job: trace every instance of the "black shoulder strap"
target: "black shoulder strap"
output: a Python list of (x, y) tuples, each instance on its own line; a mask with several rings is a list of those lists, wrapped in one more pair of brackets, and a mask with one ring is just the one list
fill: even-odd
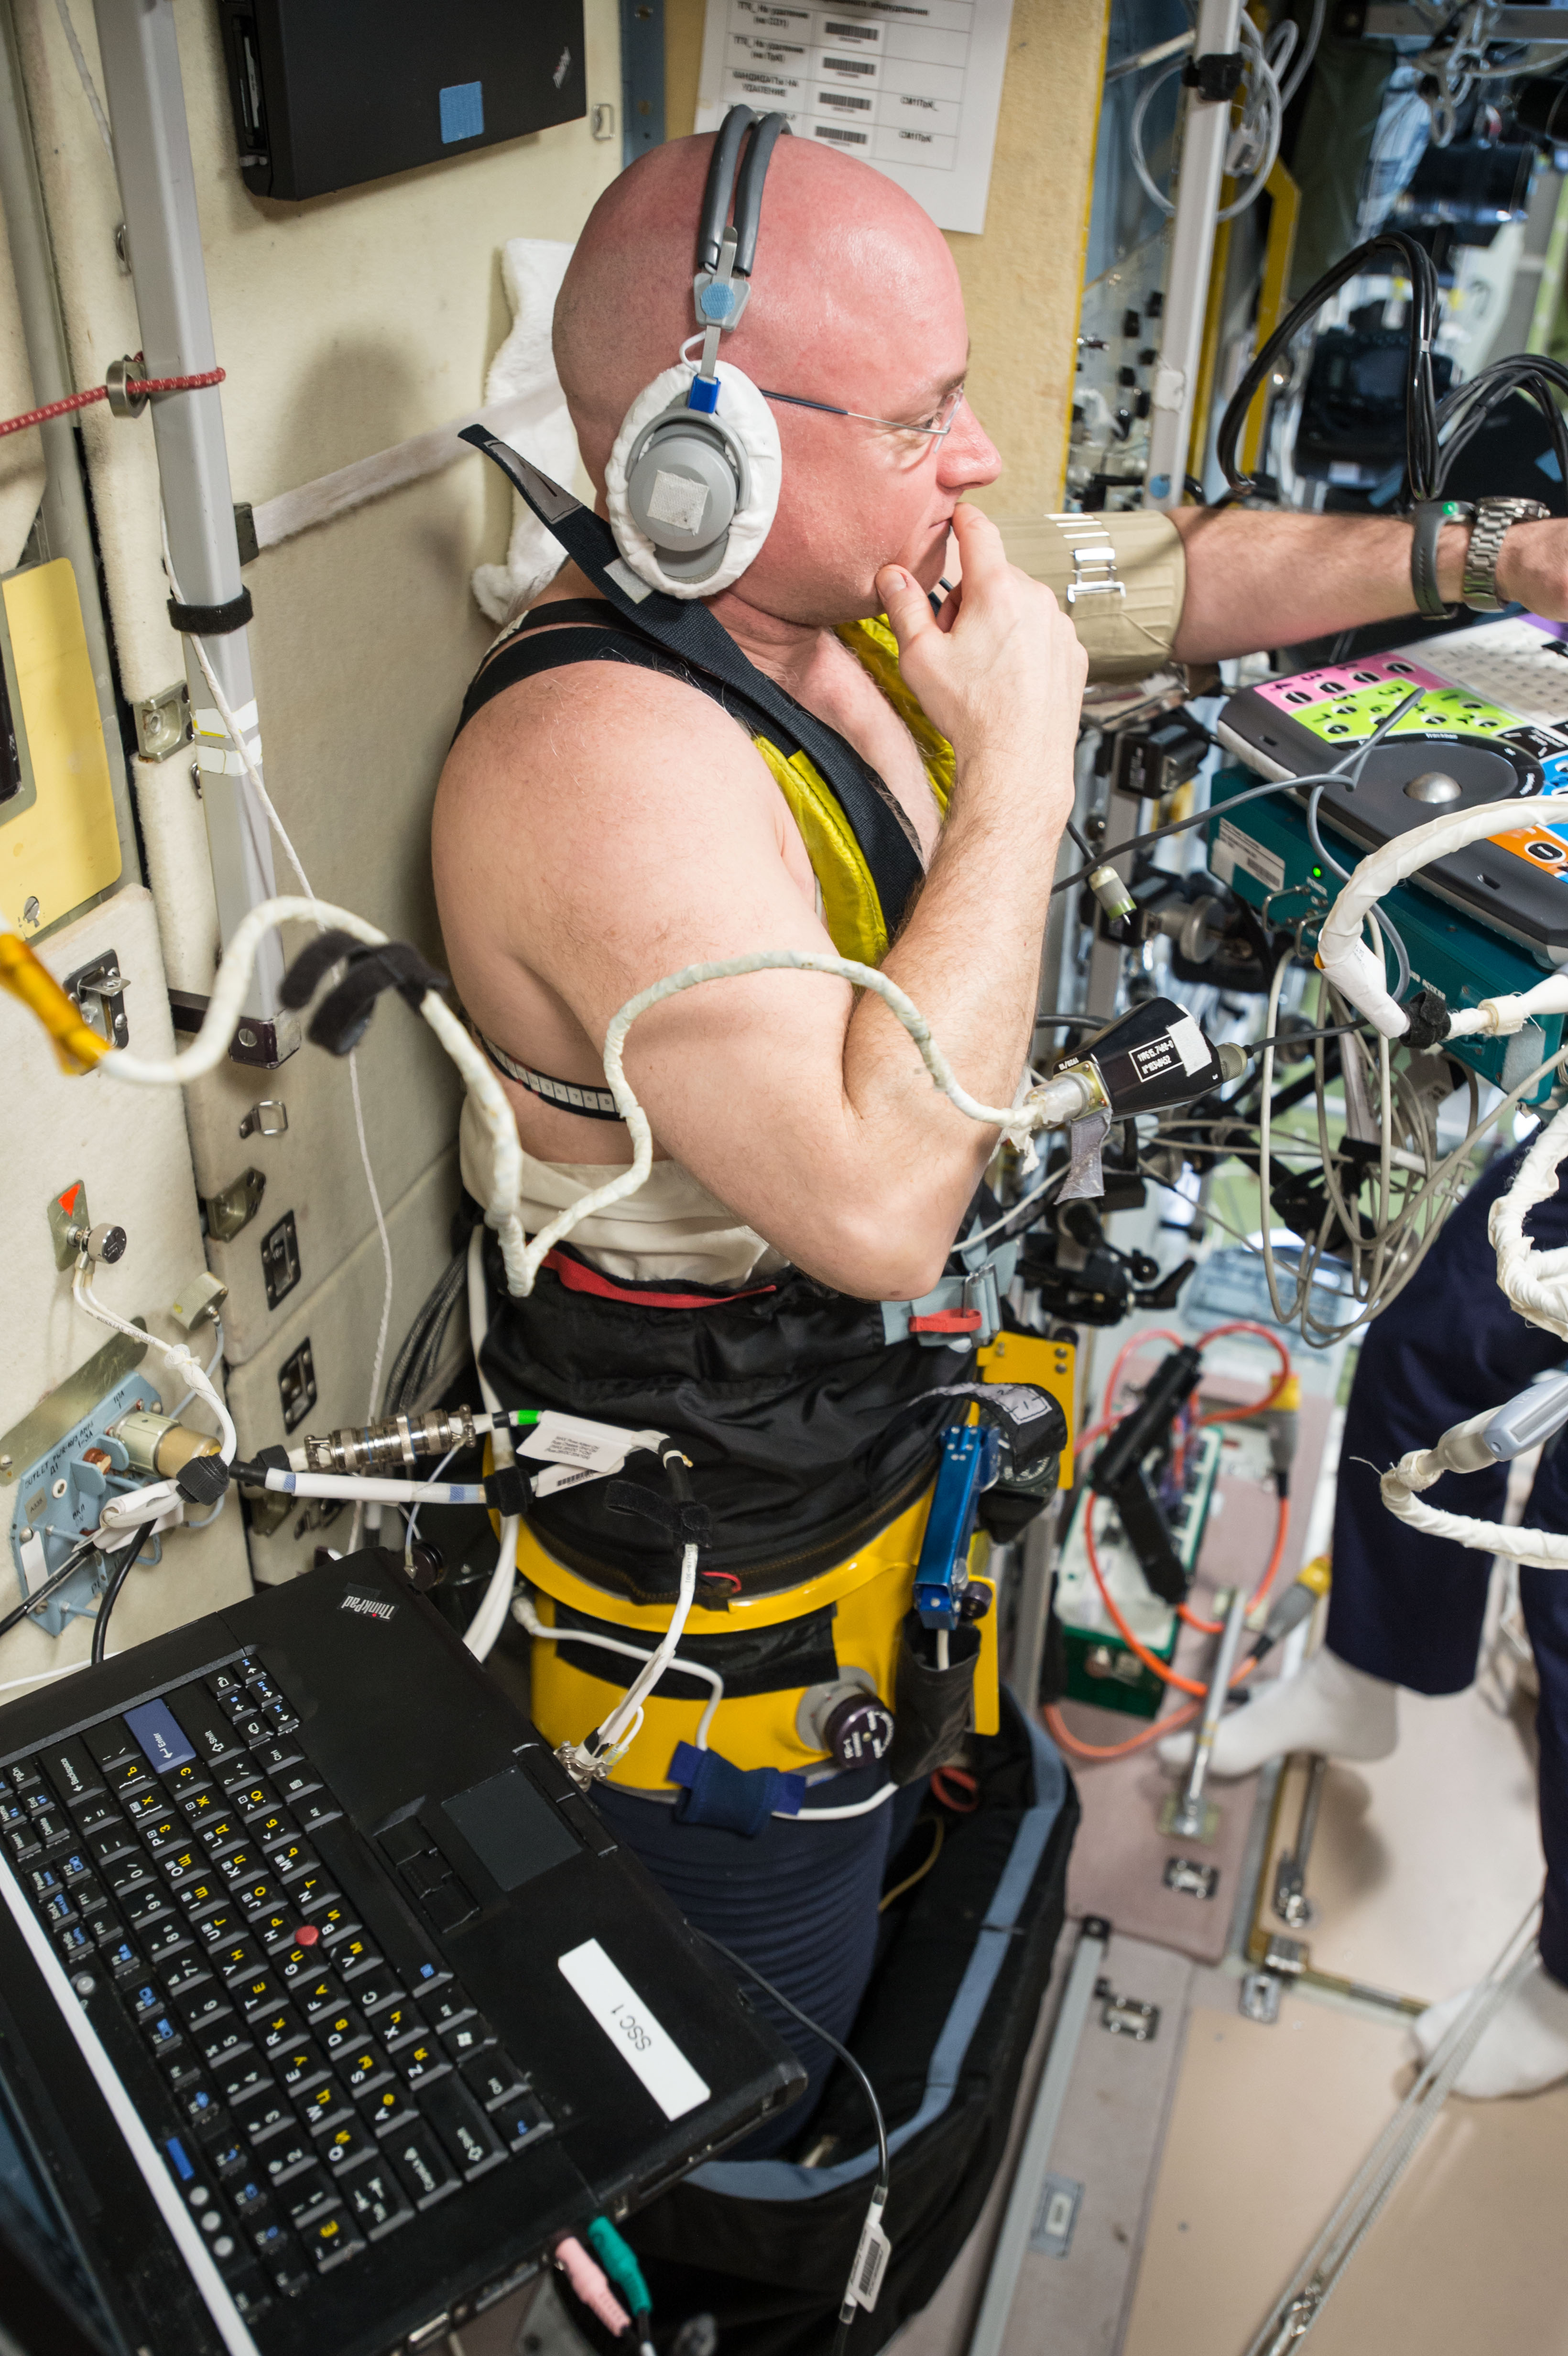
[(765, 718), (785, 754), (799, 749), (812, 761), (843, 809), (871, 873), (890, 937), (894, 934), (923, 875), (920, 857), (888, 792), (852, 745), (754, 666), (701, 602), (677, 599), (645, 586), (620, 559), (609, 525), (485, 428), (470, 425), (461, 436), (499, 466), (529, 508), (612, 606), (622, 622), (688, 667), (714, 680)]
[[(507, 637), (489, 657), (467, 690), (453, 740), (487, 702), (518, 681), (569, 665), (590, 661), (617, 662), (680, 678), (709, 692), (708, 682), (693, 679), (687, 668), (634, 633), (624, 630), (611, 616), (611, 626), (559, 626), (525, 635), (521, 629)], [(565, 613), (569, 605), (589, 606), (591, 601), (564, 601), (541, 610), (554, 616)]]

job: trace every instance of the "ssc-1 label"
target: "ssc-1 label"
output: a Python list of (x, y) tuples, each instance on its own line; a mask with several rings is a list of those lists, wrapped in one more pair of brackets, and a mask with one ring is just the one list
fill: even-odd
[(598, 1942), (591, 1939), (559, 1958), (558, 1967), (593, 2019), (617, 2049), (667, 2119), (673, 2122), (708, 2100), (710, 2089)]

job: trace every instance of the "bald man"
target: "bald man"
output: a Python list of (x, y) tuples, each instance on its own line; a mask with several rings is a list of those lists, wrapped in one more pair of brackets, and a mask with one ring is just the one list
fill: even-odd
[[(1000, 458), (963, 394), (969, 340), (949, 248), (920, 207), (874, 170), (804, 140), (782, 139), (768, 171), (750, 302), (722, 353), (770, 393), (784, 459), (777, 519), (741, 577), (705, 602), (736, 657), (739, 687), (660, 652), (606, 597), (603, 570), (571, 563), (493, 651), (469, 696), (434, 813), (435, 882), (453, 975), (513, 1104), (525, 1152), (524, 1219), (532, 1230), (631, 1157), (603, 1079), (605, 1026), (630, 996), (681, 966), (765, 947), (867, 955), (915, 1000), (968, 1090), (992, 1104), (1013, 1099), (1030, 1042), (1043, 924), (1072, 780), (1086, 654), (1053, 594), (1007, 560), (997, 529), (965, 498), (997, 480)], [(502, 1398), (677, 1434), (714, 1526), (682, 1659), (596, 1797), (693, 1918), (742, 1947), (836, 2033), (848, 2029), (869, 1968), (890, 1827), (887, 1766), (841, 1766), (807, 1706), (858, 1680), (896, 1708), (894, 1771), (923, 1788), (926, 1763), (893, 1667), (925, 1634), (905, 1615), (946, 1387), (972, 1374), (967, 1322), (919, 1333), (909, 1314), (965, 1277), (951, 1254), (996, 1140), (933, 1089), (905, 1034), (877, 1000), (831, 978), (772, 971), (692, 990), (637, 1023), (625, 1066), (658, 1142), (652, 1178), (637, 1195), (577, 1227), (526, 1301), (510, 1301), (492, 1242), (485, 1370)], [(555, 357), (602, 516), (607, 464), (629, 405), (692, 337), (693, 245), (712, 142), (697, 137), (643, 156), (600, 199), (580, 240), (556, 308)], [(1410, 611), (1408, 524), (1238, 512), (1156, 521), (1179, 594), (1162, 651), (1200, 662)], [(611, 1644), (652, 1647), (672, 1600), (669, 1539), (587, 1483), (535, 1501), (519, 1560), (549, 1634), (535, 1643), (535, 1714), (548, 1740), (581, 1740), (635, 1670)], [(792, 709), (893, 817), (924, 875), (903, 906), (886, 906), (841, 808), (785, 724)], [(1567, 612), (1568, 531), (1539, 523), (1508, 534), (1500, 585), (1539, 611)], [(725, 1682), (697, 1771), (670, 1731), (692, 1736), (716, 1675)], [(1439, 578), (1456, 597), (1467, 530), (1442, 534)], [(778, 1772), (816, 1776), (799, 1815), (779, 1808)], [(464, 1176), (484, 1200), (483, 1140), (464, 1132)], [(952, 535), (962, 586), (932, 613)]]

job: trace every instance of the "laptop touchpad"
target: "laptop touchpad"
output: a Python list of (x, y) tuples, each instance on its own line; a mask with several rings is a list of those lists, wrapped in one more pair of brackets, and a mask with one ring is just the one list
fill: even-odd
[(512, 1767), (444, 1801), (443, 1811), (503, 1890), (509, 1891), (568, 1858), (582, 1855), (579, 1842), (550, 1804), (519, 1770)]

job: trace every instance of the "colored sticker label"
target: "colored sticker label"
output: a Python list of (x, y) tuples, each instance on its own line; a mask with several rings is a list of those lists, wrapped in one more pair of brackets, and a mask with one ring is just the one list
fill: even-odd
[(1517, 716), (1499, 705), (1446, 680), (1411, 659), (1381, 658), (1358, 664), (1331, 666), (1261, 685), (1259, 695), (1325, 742), (1354, 743), (1371, 734), (1415, 685), (1424, 690), (1420, 701), (1394, 725), (1392, 736), (1446, 729), (1481, 736), (1517, 730)]

